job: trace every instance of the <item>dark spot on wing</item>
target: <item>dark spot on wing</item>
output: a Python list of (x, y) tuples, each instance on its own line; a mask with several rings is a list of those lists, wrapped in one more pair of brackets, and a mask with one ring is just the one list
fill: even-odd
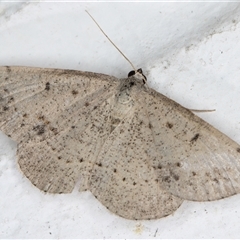
[(157, 168), (160, 169), (162, 169), (162, 165), (160, 164), (158, 164)]
[(149, 123), (149, 129), (152, 129), (152, 125), (153, 124)]
[(50, 89), (50, 84), (51, 83), (47, 82), (45, 88), (45, 90), (49, 91)]
[(116, 125), (120, 124), (120, 120), (121, 119), (117, 118), (112, 117), (111, 119), (111, 123), (112, 125)]
[(78, 93), (78, 91), (77, 90), (73, 90), (72, 93), (73, 95), (77, 95)]
[(189, 141), (192, 142), (196, 142), (198, 139), (200, 135), (199, 133), (195, 134), (194, 137)]
[(196, 172), (193, 171), (192, 174), (194, 176), (198, 175), (196, 173)]
[(98, 166), (101, 167), (102, 167), (102, 164), (101, 163), (97, 163)]
[(116, 171), (118, 170), (114, 169), (114, 173), (118, 172)]
[(171, 129), (173, 126), (173, 124), (168, 122), (166, 124), (167, 128)]
[(45, 126), (43, 125), (38, 125), (34, 127), (33, 130), (37, 132), (37, 135), (42, 135), (45, 131)]
[(218, 179), (214, 178), (213, 181), (216, 181), (214, 182), (219, 183)]
[(9, 90), (5, 88), (4, 87), (4, 92), (10, 93), (9, 92)]
[(85, 105), (86, 107), (90, 105), (89, 102), (86, 102)]
[(42, 115), (41, 115), (37, 118), (40, 120), (44, 120), (46, 118)]
[(79, 161), (80, 163), (83, 162), (83, 158), (82, 157)]
[(238, 148), (236, 149), (239, 154), (240, 152), (240, 148)]
[(178, 181), (180, 177), (176, 174), (170, 170), (170, 175), (177, 181)]
[(166, 182), (170, 183), (171, 181), (170, 176), (165, 176), (164, 178), (163, 176), (163, 181)]
[(57, 128), (51, 127), (50, 130), (56, 135), (58, 133), (58, 129)]
[(125, 176), (122, 180), (123, 181), (127, 180), (126, 179)]
[(10, 108), (8, 106), (4, 106), (3, 109), (5, 111), (6, 111)]
[(174, 174), (173, 173), (173, 178), (177, 181), (178, 181), (180, 177), (178, 175)]
[(177, 167), (181, 167), (181, 163), (179, 162), (177, 162), (176, 165)]

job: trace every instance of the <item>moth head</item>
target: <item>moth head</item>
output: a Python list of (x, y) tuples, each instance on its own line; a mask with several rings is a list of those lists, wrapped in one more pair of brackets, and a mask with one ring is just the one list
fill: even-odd
[(138, 79), (142, 80), (143, 82), (143, 84), (145, 84), (147, 80), (146, 76), (144, 75), (142, 69), (141, 68), (139, 69), (136, 71), (137, 70), (133, 70), (128, 73), (128, 77), (134, 76), (135, 77)]

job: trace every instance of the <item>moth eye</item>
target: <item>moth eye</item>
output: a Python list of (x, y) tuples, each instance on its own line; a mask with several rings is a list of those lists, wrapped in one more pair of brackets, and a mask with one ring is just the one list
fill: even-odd
[(133, 70), (128, 73), (128, 77), (134, 76), (135, 75), (135, 71)]

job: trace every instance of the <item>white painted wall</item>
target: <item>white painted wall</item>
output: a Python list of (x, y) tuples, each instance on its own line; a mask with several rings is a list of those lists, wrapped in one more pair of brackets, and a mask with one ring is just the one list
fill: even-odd
[[(148, 85), (189, 108), (200, 109), (216, 109), (215, 113), (201, 113), (200, 116), (240, 144), (240, 39), (240, 3), (234, 3), (86, 3), (46, 3), (33, 3), (0, 3), (0, 65), (14, 65), (85, 70), (113, 75), (120, 78), (126, 77), (131, 68), (121, 55), (113, 48), (85, 12), (85, 8), (93, 15), (108, 35), (137, 67), (142, 67), (148, 78)], [(0, 146), (0, 237), (11, 238), (153, 238), (156, 231), (156, 238), (228, 238), (239, 237), (240, 195), (219, 201), (206, 203), (186, 202), (173, 214), (165, 218), (149, 221), (131, 221), (123, 219), (109, 212), (89, 193), (79, 193), (75, 191), (69, 195), (45, 195), (33, 186), (18, 170), (15, 154), (17, 145), (5, 136), (1, 135)]]

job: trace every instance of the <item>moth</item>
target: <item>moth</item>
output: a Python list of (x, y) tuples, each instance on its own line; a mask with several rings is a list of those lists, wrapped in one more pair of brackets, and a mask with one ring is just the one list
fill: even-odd
[(71, 193), (80, 178), (79, 191), (89, 191), (110, 211), (122, 217), (129, 219), (154, 219), (163, 217), (172, 213), (181, 205), (184, 200), (199, 201), (211, 201), (231, 196), (240, 192), (240, 148), (238, 144), (184, 107), (145, 85), (146, 78), (140, 69), (132, 71), (126, 79), (118, 79), (112, 76), (96, 73), (71, 70), (51, 69), (24, 67), (0, 67), (0, 129), (7, 135), (18, 143), (17, 152), (18, 163), (21, 170), (31, 183), (41, 190), (48, 193)]

